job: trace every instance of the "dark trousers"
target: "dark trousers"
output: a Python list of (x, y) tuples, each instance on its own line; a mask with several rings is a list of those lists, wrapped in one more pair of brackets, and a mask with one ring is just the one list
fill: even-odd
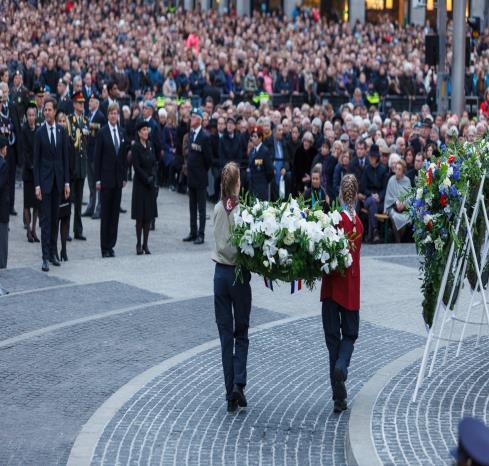
[(83, 197), (83, 191), (85, 179), (75, 179), (73, 185), (73, 195), (74, 213), (74, 217), (73, 230), (75, 237), (83, 234), (83, 227), (81, 217), (81, 213)]
[(370, 240), (373, 239), (374, 230), (378, 230), (378, 223), (377, 219), (374, 215), (380, 213), (383, 207), (383, 202), (378, 202), (370, 195), (365, 201), (365, 207), (368, 211), (368, 237)]
[(43, 260), (48, 260), (50, 256), (56, 253), (57, 243), (57, 231), (58, 215), (60, 200), (60, 195), (55, 180), (52, 189), (50, 193), (42, 192), (42, 196), (40, 218), (41, 236), (42, 256)]
[(103, 252), (107, 252), (114, 248), (117, 241), (119, 217), (120, 209), (122, 188), (102, 188), (100, 193), (101, 205), (101, 227), (100, 231), (101, 251)]
[(8, 250), (8, 242), (9, 222), (0, 222), (0, 269), (7, 268)]
[(9, 147), (8, 153), (6, 159), (8, 165), (9, 177), (8, 175), (9, 183), (9, 209), (11, 212), (14, 208), (15, 196), (16, 168), (16, 158), (15, 153), (13, 148)]
[(86, 214), (93, 215), (95, 211), (97, 196), (96, 183), (94, 171), (94, 163), (87, 160), (87, 182), (89, 189), (89, 201), (86, 208)]
[[(206, 213), (206, 188), (200, 189), (189, 188), (189, 198), (190, 220), (190, 234), (193, 236), (200, 236), (204, 237), (205, 233)], [(199, 213), (199, 227), (197, 231), (197, 209)]]
[(226, 399), (230, 400), (234, 383), (235, 384), (245, 387), (247, 379), (247, 359), (249, 342), (248, 337), (248, 332), (252, 299), (250, 283), (251, 276), (249, 272), (243, 272), (243, 283), (235, 278), (235, 267), (216, 264), (214, 279), (214, 294), (215, 314), (221, 345), (222, 361), (226, 391)]
[(322, 302), (322, 320), (326, 343), (329, 354), (330, 371), (331, 387), (334, 388), (334, 380), (333, 376), (335, 368), (342, 369), (346, 381), (351, 357), (354, 349), (354, 343), (358, 337), (359, 327), (359, 312), (347, 310), (332, 300), (328, 299)]

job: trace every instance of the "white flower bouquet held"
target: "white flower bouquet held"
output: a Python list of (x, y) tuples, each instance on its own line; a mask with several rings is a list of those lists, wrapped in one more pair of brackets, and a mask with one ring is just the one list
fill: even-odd
[(340, 211), (334, 210), (326, 215), (320, 206), (310, 208), (302, 198), (296, 199), (291, 198), (287, 201), (270, 202), (254, 200), (250, 206), (243, 200), (235, 216), (235, 223), (230, 241), (238, 248), (237, 263), (237, 275), (244, 269), (256, 273), (270, 280), (289, 282), (300, 278), (311, 289), (323, 273), (342, 272), (351, 265), (350, 241), (339, 226), (341, 219)]

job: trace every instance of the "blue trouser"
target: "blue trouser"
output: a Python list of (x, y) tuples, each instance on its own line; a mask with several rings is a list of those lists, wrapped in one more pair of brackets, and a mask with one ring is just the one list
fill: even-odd
[(376, 214), (380, 213), (383, 206), (383, 202), (378, 202), (370, 195), (365, 201), (365, 207), (368, 211), (368, 239), (372, 240), (373, 238), (374, 231), (378, 229), (378, 222), (375, 216)]
[(331, 299), (326, 299), (322, 304), (322, 318), (327, 348), (329, 353), (330, 371), (331, 386), (334, 388), (334, 380), (333, 375), (336, 367), (343, 371), (344, 381), (347, 378), (350, 361), (354, 348), (354, 343), (358, 337), (359, 327), (359, 311), (348, 311)]
[(247, 378), (247, 359), (249, 342), (248, 337), (248, 332), (252, 297), (250, 283), (251, 274), (243, 271), (243, 283), (235, 277), (235, 267), (216, 263), (214, 279), (214, 293), (215, 315), (221, 343), (222, 361), (226, 391), (226, 399), (230, 400), (234, 383), (235, 384), (245, 387)]

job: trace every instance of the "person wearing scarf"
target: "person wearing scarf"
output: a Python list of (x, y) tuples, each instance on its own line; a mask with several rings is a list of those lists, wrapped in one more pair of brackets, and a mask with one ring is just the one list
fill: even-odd
[(232, 161), (224, 166), (221, 177), (221, 201), (216, 204), (213, 217), (215, 248), (211, 258), (215, 262), (214, 287), (214, 296), (215, 316), (220, 338), (227, 405), (228, 412), (235, 412), (238, 406), (247, 407), (247, 402), (244, 392), (247, 380), (247, 359), (249, 342), (248, 333), (252, 296), (250, 284), (251, 274), (247, 271), (242, 271), (242, 278), (237, 278), (235, 272), (237, 249), (230, 243), (231, 231), (234, 221), (234, 215), (237, 211), (239, 202), (240, 182), (240, 167)]
[(393, 226), (393, 230), (396, 242), (400, 243), (410, 222), (406, 207), (404, 203), (401, 199), (404, 195), (410, 191), (411, 187), (411, 180), (405, 175), (406, 169), (406, 164), (404, 160), (399, 160), (395, 166), (395, 176), (391, 176), (388, 182), (384, 202), (384, 210), (389, 216)]

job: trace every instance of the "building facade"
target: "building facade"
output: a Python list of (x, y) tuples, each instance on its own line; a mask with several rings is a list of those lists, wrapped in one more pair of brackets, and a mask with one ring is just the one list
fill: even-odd
[[(212, 9), (223, 12), (235, 11), (240, 15), (249, 15), (256, 11), (267, 12), (279, 12), (291, 16), (297, 4), (303, 8), (314, 8), (319, 10), (321, 15), (336, 20), (344, 20), (353, 23), (358, 20), (362, 22), (377, 22), (386, 15), (401, 24), (408, 23), (424, 25), (428, 20), (432, 26), (436, 23), (436, 4), (438, 0), (183, 0), (185, 9), (191, 9), (199, 5), (203, 10)], [(489, 0), (467, 0), (467, 8), (466, 15), (480, 18), (482, 27), (489, 27)], [(452, 13), (454, 0), (446, 0), (449, 19)]]

